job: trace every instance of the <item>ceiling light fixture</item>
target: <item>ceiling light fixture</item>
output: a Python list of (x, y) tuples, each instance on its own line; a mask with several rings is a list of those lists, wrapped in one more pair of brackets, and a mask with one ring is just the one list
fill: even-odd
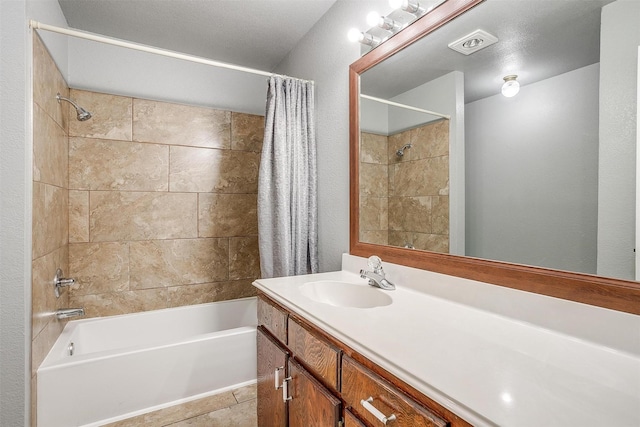
[(403, 27), (400, 23), (390, 18), (381, 15), (374, 11), (371, 11), (367, 16), (367, 21), (368, 25), (372, 26), (376, 26), (383, 29), (394, 33), (402, 29)]
[(518, 75), (508, 75), (502, 78), (506, 82), (502, 86), (501, 92), (504, 96), (509, 98), (514, 96), (518, 93), (520, 89), (520, 85), (517, 79)]
[(347, 35), (348, 39), (353, 42), (358, 42), (362, 44), (368, 45), (372, 47), (375, 47), (383, 41), (381, 39), (368, 33), (362, 32), (355, 28), (349, 30)]

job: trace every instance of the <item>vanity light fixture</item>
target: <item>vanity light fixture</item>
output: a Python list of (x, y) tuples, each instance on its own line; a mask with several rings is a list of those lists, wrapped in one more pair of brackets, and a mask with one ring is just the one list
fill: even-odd
[(376, 12), (372, 10), (367, 16), (367, 21), (368, 25), (372, 26), (376, 26), (383, 29), (394, 33), (402, 29), (403, 25), (396, 21), (388, 17), (382, 16)]
[(520, 89), (520, 85), (517, 79), (518, 75), (508, 75), (503, 77), (504, 83), (502, 87), (501, 91), (504, 96), (509, 98), (514, 96), (518, 93)]
[(362, 32), (355, 28), (351, 28), (348, 32), (347, 36), (350, 41), (354, 42), (358, 42), (362, 44), (368, 45), (372, 47), (375, 47), (383, 41), (381, 39), (368, 33)]
[(430, 11), (434, 7), (425, 8), (416, 0), (389, 0), (389, 5), (394, 9), (401, 9), (404, 11), (414, 15), (414, 16), (419, 17)]

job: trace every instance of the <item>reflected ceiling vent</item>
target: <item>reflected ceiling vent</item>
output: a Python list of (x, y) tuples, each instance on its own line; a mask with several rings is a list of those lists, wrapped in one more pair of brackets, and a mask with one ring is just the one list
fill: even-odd
[(448, 47), (456, 51), (465, 55), (469, 55), (487, 47), (499, 41), (498, 38), (483, 30), (477, 30), (449, 44)]

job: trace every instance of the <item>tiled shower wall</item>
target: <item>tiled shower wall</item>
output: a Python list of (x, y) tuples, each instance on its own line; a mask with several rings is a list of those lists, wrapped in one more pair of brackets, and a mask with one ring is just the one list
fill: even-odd
[[(397, 246), (409, 246), (419, 249), (445, 253), (449, 253), (449, 121), (441, 120), (389, 136), (378, 135), (362, 132), (361, 137), (360, 192), (360, 239), (365, 242)], [(396, 155), (396, 151), (409, 142), (413, 146), (405, 151), (402, 157)]]
[(94, 115), (86, 122), (69, 120), (69, 269), (77, 283), (70, 289), (70, 305), (85, 307), (87, 317), (114, 315), (230, 299), (255, 295), (251, 282), (260, 275), (257, 233), (257, 181), (264, 126), (264, 117), (214, 109), (161, 102), (71, 89), (70, 96)]
[(35, 35), (33, 41), (33, 156), (32, 271), (32, 349), (31, 353), (32, 395), (32, 425), (36, 425), (36, 371), (60, 334), (66, 322), (57, 320), (54, 314), (56, 309), (69, 307), (68, 292), (64, 291), (58, 300), (54, 294), (53, 279), (57, 268), (61, 268), (66, 275), (69, 271), (68, 250), (68, 140), (67, 132), (68, 110), (59, 105), (56, 99), (57, 92), (67, 98), (69, 90), (63, 78), (39, 37)]

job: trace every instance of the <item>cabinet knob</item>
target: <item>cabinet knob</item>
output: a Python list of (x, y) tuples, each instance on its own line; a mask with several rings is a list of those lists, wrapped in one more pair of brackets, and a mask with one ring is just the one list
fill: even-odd
[(396, 415), (392, 414), (388, 417), (384, 415), (381, 411), (374, 407), (372, 403), (374, 399), (370, 396), (368, 399), (360, 401), (361, 405), (369, 412), (385, 425), (387, 425), (387, 422), (396, 420)]

